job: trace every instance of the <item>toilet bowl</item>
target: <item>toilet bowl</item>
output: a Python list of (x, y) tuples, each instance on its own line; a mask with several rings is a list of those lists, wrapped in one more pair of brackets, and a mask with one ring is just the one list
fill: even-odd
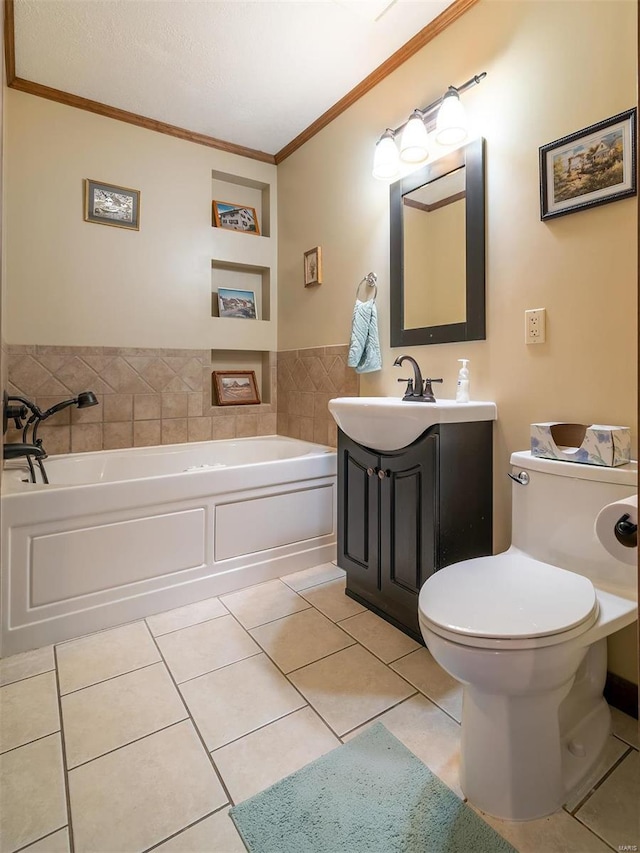
[(540, 459), (518, 452), (510, 458), (518, 473), (529, 474), (513, 484), (513, 545), (503, 554), (469, 560), (443, 568), (427, 580), (419, 595), (419, 620), (423, 637), (434, 659), (463, 685), (461, 756), (461, 787), (470, 802), (491, 815), (508, 820), (530, 820), (557, 811), (598, 760), (610, 730), (610, 712), (602, 694), (606, 677), (606, 636), (635, 621), (637, 610), (635, 569), (612, 558), (597, 539), (592, 526), (599, 511), (604, 505), (636, 493), (637, 467), (634, 463), (615, 469)]

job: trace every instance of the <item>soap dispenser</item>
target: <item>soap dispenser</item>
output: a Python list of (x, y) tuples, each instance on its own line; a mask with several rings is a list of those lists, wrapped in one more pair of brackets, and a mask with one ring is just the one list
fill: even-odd
[(457, 360), (463, 364), (459, 372), (458, 377), (456, 395), (456, 403), (469, 403), (469, 371), (467, 367), (469, 359), (459, 359)]

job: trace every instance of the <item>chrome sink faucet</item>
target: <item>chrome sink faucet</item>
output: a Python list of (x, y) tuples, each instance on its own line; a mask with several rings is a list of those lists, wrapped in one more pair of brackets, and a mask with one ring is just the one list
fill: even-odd
[(398, 382), (407, 382), (407, 386), (403, 397), (403, 401), (407, 401), (431, 403), (436, 402), (432, 387), (433, 382), (443, 383), (443, 378), (435, 379), (429, 378), (423, 379), (420, 368), (416, 360), (412, 357), (408, 355), (401, 355), (394, 362), (394, 366), (401, 366), (404, 361), (408, 361), (412, 364), (414, 372), (414, 378), (404, 379), (405, 378), (398, 379)]

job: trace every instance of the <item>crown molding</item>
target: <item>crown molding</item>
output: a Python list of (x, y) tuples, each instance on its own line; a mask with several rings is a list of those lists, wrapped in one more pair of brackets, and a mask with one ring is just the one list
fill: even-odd
[(283, 148), (275, 154), (275, 163), (279, 164), (288, 157), (399, 67), (476, 4), (480, 0), (456, 0), (452, 4), (411, 39), (341, 99)]
[(274, 155), (196, 132), (24, 79), (16, 76), (15, 43), (14, 0), (4, 0), (4, 33), (5, 65), (7, 86), (20, 91), (120, 121), (175, 137), (187, 141), (241, 156), (276, 165), (282, 162), (410, 58), (476, 4), (480, 0), (456, 0), (446, 9), (348, 93), (291, 141)]

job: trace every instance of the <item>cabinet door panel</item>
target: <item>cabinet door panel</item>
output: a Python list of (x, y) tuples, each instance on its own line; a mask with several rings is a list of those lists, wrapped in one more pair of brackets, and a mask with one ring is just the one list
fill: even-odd
[(338, 474), (340, 485), (338, 493), (338, 565), (347, 571), (347, 588), (369, 599), (378, 592), (379, 585), (378, 510), (379, 493), (378, 478), (373, 472), (378, 470), (378, 456), (353, 442), (340, 431), (338, 451)]
[(347, 522), (345, 526), (344, 547), (345, 554), (349, 559), (359, 563), (363, 566), (368, 565), (370, 556), (369, 539), (371, 515), (370, 500), (370, 477), (367, 472), (367, 468), (352, 456), (348, 456), (345, 462), (345, 518)]
[(415, 469), (396, 473), (389, 483), (390, 494), (389, 509), (391, 515), (389, 564), (389, 578), (391, 583), (397, 584), (414, 594), (419, 588), (421, 542), (422, 480), (420, 467)]
[(434, 435), (425, 438), (397, 456), (381, 456), (380, 465), (387, 474), (381, 482), (380, 526), (381, 530), (381, 595), (388, 613), (412, 631), (419, 634), (417, 614), (417, 597), (422, 584), (435, 569), (437, 486), (436, 457), (439, 439)]

